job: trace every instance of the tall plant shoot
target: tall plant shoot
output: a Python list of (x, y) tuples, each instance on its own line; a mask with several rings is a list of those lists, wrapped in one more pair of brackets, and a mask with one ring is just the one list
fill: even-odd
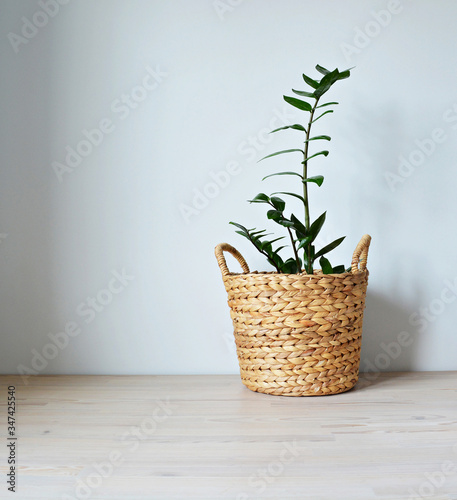
[[(292, 90), (293, 94), (309, 99), (305, 100), (294, 97), (283, 96), (287, 103), (308, 114), (305, 124), (292, 124), (273, 130), (272, 133), (289, 129), (301, 131), (304, 135), (303, 148), (282, 150), (265, 156), (262, 160), (284, 154), (294, 154), (299, 153), (302, 158), (300, 171), (279, 172), (268, 175), (261, 180), (276, 176), (288, 175), (300, 178), (300, 188), (297, 193), (278, 191), (269, 196), (261, 192), (249, 203), (262, 203), (267, 205), (267, 218), (286, 229), (292, 248), (293, 256), (284, 261), (279, 253), (285, 246), (273, 247), (274, 243), (285, 238), (284, 236), (269, 240), (266, 230), (247, 229), (244, 225), (233, 222), (229, 223), (238, 228), (237, 233), (247, 238), (278, 272), (287, 274), (302, 273), (313, 274), (315, 262), (318, 258), (323, 274), (342, 273), (346, 271), (344, 265), (332, 266), (325, 255), (342, 243), (345, 237), (340, 237), (316, 252), (314, 243), (323, 226), (326, 216), (326, 211), (311, 223), (308, 188), (311, 183), (321, 187), (325, 178), (321, 175), (308, 176), (309, 161), (319, 156), (328, 156), (329, 150), (322, 150), (311, 154), (309, 145), (315, 141), (331, 141), (328, 135), (312, 135), (313, 124), (324, 116), (333, 112), (332, 106), (337, 106), (338, 102), (321, 102), (321, 98), (338, 81), (350, 77), (350, 69), (341, 72), (337, 69), (330, 71), (318, 64), (315, 69), (323, 76), (318, 80), (303, 74), (303, 79), (307, 86), (307, 90)], [(287, 218), (285, 214), (286, 202), (276, 195), (286, 195), (300, 200), (303, 206), (303, 222), (292, 213)]]

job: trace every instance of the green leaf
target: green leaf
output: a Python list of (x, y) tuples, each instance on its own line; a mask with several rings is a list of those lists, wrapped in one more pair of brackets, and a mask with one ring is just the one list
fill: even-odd
[(319, 87), (319, 82), (313, 79), (312, 79), (304, 74), (302, 75), (305, 82), (313, 88), (316, 89)]
[(283, 263), (283, 261), (281, 257), (276, 253), (272, 253), (270, 257), (268, 258), (268, 262), (274, 266), (279, 271), (277, 272), (282, 272), (281, 270)]
[(286, 171), (288, 172), (279, 172), (271, 174), (268, 175), (263, 178), (262, 181), (268, 178), (273, 176), (288, 175), (292, 175), (300, 177), (302, 180), (303, 178), (304, 177), (300, 174), (296, 172)]
[(267, 195), (263, 193), (259, 193), (254, 199), (250, 200), (247, 201), (250, 203), (267, 203), (271, 200), (270, 199)]
[(340, 103), (336, 102), (330, 102), (317, 106), (316, 105), (316, 109), (324, 107), (331, 105), (337, 105)]
[(272, 246), (271, 242), (267, 241), (265, 241), (260, 244), (260, 249), (267, 253), (269, 256), (272, 252)]
[(319, 261), (323, 273), (326, 274), (331, 274), (333, 273), (333, 269), (329, 261), (329, 260), (324, 257), (321, 257)]
[(306, 132), (306, 130), (302, 125), (298, 124), (293, 124), (295, 125), (290, 125), (279, 128), (276, 129), (271, 131), (270, 133), (274, 133), (281, 130), (290, 129), (298, 130)]
[(291, 258), (289, 258), (282, 266), (282, 267), (281, 271), (286, 274), (294, 274), (298, 273), (302, 270), (298, 268), (297, 263), (295, 259)]
[(242, 231), (236, 231), (234, 232), (245, 237), (250, 240), (249, 236), (247, 235), (249, 234), (247, 234)]
[(327, 73), (321, 80), (319, 84), (319, 86), (315, 91), (316, 98), (320, 98), (324, 93), (328, 91), (333, 84), (337, 81), (338, 77), (338, 73), (339, 73), (337, 69), (336, 69), (331, 72)]
[(304, 141), (304, 143), (315, 140), (325, 140), (330, 141), (331, 139), (331, 137), (326, 135), (319, 135), (321, 136), (316, 136), (308, 139)]
[[(258, 236), (253, 237), (254, 240), (260, 240), (260, 239), (270, 235), (274, 233), (266, 233), (265, 229), (264, 231), (263, 229), (261, 232), (266, 234), (262, 234)], [(258, 233), (258, 231), (256, 232), (249, 232), (249, 233), (251, 237), (256, 234)]]
[(290, 215), (291, 220), (294, 224), (294, 228), (297, 234), (297, 237), (299, 237), (299, 233), (303, 237), (305, 237), (307, 230), (306, 228), (298, 218), (293, 214)]
[[(261, 230), (257, 231), (251, 231), (250, 233), (251, 237), (259, 236), (262, 235), (261, 237), (265, 236), (267, 235), (266, 230)], [(264, 233), (266, 234), (261, 234)]]
[(243, 231), (247, 233), (250, 231), (245, 227), (240, 224), (234, 222), (230, 222), (228, 223), (237, 227)]
[(320, 217), (313, 222), (309, 230), (309, 235), (312, 236), (312, 241), (316, 238), (320, 231), (325, 221), (326, 216), (326, 212), (324, 212)]
[(302, 181), (303, 183), (310, 182), (316, 183), (319, 187), (321, 186), (324, 180), (324, 177), (320, 175), (311, 177), (305, 179)]
[(333, 268), (333, 274), (341, 274), (346, 272), (345, 269), (344, 265), (339, 265)]
[[(283, 236), (281, 237), (279, 237), (272, 240), (269, 242), (272, 244), (280, 240), (286, 238)], [(277, 253), (280, 249), (284, 248), (284, 246), (283, 246), (276, 250)]]
[(300, 200), (304, 203), (306, 203), (305, 202), (304, 198), (300, 195), (294, 193), (288, 192), (275, 192), (272, 194), (283, 194), (287, 195), (292, 196)]
[(354, 68), (350, 68), (350, 69), (339, 72), (338, 76), (338, 80), (340, 80), (348, 78), (350, 75), (350, 70)]
[(240, 224), (233, 222), (229, 223), (239, 228), (240, 230), (235, 232), (245, 237), (254, 245), (256, 249), (267, 257), (268, 262), (274, 266), (279, 273), (280, 271), (280, 267), (283, 262), (279, 255), (275, 255), (275, 253), (272, 249), (272, 244), (277, 241), (285, 237), (280, 237), (270, 241), (267, 240), (263, 241), (261, 240), (270, 234), (265, 232), (265, 230), (255, 231), (255, 228), (251, 229), (248, 229)]
[(340, 245), (345, 238), (346, 237), (341, 237), (324, 247), (319, 251), (317, 252), (316, 257), (316, 258), (325, 254), (336, 248), (336, 247)]
[(290, 149), (288, 150), (283, 150), (266, 156), (262, 158), (259, 162), (265, 159), (276, 156), (282, 154), (294, 152), (300, 152), (304, 155), (304, 151), (300, 149)]
[(351, 71), (347, 70), (340, 72), (336, 69), (328, 73), (320, 80), (319, 87), (315, 90), (314, 95), (315, 93), (316, 98), (320, 98), (324, 93), (326, 93), (335, 82), (349, 77)]
[(312, 242), (313, 239), (312, 236), (306, 236), (305, 238), (301, 239), (299, 239), (300, 242), (298, 248), (297, 246), (297, 250), (298, 250), (308, 245)]
[(294, 227), (294, 223), (291, 221), (285, 218), (282, 219), (278, 221), (277, 222), (284, 227), (288, 228), (292, 228)]
[(333, 110), (330, 110), (326, 111), (312, 121), (311, 123), (314, 123), (315, 122), (325, 115), (331, 113), (333, 113)]
[(295, 98), (287, 96), (283, 96), (284, 100), (288, 103), (297, 108), (301, 110), (312, 112), (312, 106), (308, 102)]
[(323, 67), (319, 65), (316, 65), (315, 69), (321, 73), (321, 74), (325, 75), (329, 73), (330, 73), (330, 71)]
[(321, 151), (319, 152), (314, 154), (307, 158), (302, 162), (301, 162), (302, 164), (309, 161), (311, 159), (317, 156), (321, 155), (328, 156), (329, 152), (330, 151)]
[(297, 95), (299, 95), (304, 97), (315, 98), (315, 97), (314, 93), (310, 93), (310, 92), (296, 90), (292, 89), (292, 93), (293, 92)]
[(282, 212), (281, 212), (277, 210), (269, 210), (267, 213), (267, 218), (275, 221), (276, 222), (280, 221), (282, 218)]
[(283, 212), (286, 204), (285, 201), (278, 197), (271, 197), (271, 199), (270, 200), (276, 210)]

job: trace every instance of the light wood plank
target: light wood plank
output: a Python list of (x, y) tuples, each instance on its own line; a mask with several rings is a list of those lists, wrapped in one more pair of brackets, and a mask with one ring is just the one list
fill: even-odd
[[(254, 393), (243, 387), (238, 376), (46, 376), (30, 377), (25, 385), (21, 377), (0, 376), (0, 435), (6, 444), (6, 396), (8, 384), (16, 385), (19, 465), (18, 492), (14, 498), (60, 500), (78, 497), (78, 484), (90, 482), (89, 498), (117, 500), (230, 499), (243, 500), (259, 498), (330, 500), (413, 499), (412, 490), (425, 498), (457, 500), (457, 372), (382, 373), (371, 383), (365, 375), (354, 390), (336, 396), (305, 398), (276, 397)], [(0, 473), (7, 472), (5, 448), (2, 443)], [(10, 498), (4, 480), (0, 486), (0, 498)], [(97, 473), (97, 464), (104, 464), (104, 477)], [(442, 471), (454, 464), (455, 472)], [(109, 467), (110, 456), (117, 463)]]

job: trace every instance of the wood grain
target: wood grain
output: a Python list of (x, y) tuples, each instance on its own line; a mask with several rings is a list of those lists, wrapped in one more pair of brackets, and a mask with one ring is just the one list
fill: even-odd
[[(354, 390), (336, 396), (293, 398), (277, 397), (251, 392), (242, 385), (238, 376), (41, 376), (28, 378), (25, 384), (21, 377), (0, 376), (0, 473), (6, 478), (6, 405), (8, 384), (16, 385), (18, 442), (18, 490), (16, 494), (8, 493), (4, 479), (0, 485), (0, 498), (61, 500), (74, 498), (147, 500), (200, 499), (270, 499), (353, 500), (384, 499), (457, 499), (457, 372), (382, 373), (371, 383), (364, 374)], [(85, 490), (77, 489), (84, 483), (90, 486)]]

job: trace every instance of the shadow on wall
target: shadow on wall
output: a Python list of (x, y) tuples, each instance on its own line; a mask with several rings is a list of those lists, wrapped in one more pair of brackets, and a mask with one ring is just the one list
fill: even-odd
[(362, 347), (360, 371), (373, 374), (373, 381), (376, 379), (375, 375), (385, 371), (414, 371), (418, 365), (418, 331), (410, 324), (409, 319), (415, 308), (406, 306), (395, 300), (395, 295), (387, 297), (371, 292), (368, 288), (364, 317)]
[[(354, 102), (352, 119), (359, 133), (350, 138), (357, 153), (357, 161), (365, 167), (357, 171), (360, 182), (366, 189), (360, 189), (360, 184), (354, 183), (354, 196), (365, 209), (354, 207), (350, 219), (353, 225), (351, 231), (359, 230), (360, 226), (366, 228), (373, 238), (370, 255), (377, 254), (377, 263), (385, 264), (398, 261), (399, 247), (390, 243), (394, 221), (398, 225), (403, 212), (399, 209), (404, 201), (392, 193), (385, 179), (385, 172), (395, 170), (398, 163), (398, 153), (401, 149), (401, 141), (405, 127), (404, 121), (393, 102), (383, 108), (361, 109), (358, 103)], [(411, 314), (417, 310), (417, 304), (423, 304), (425, 292), (420, 280), (411, 285), (416, 293), (406, 301), (400, 290), (401, 272), (391, 275), (389, 286), (392, 292), (387, 295), (373, 292), (372, 284), (377, 273), (382, 272), (383, 268), (375, 267), (370, 277), (364, 314), (363, 337), (360, 370), (366, 373), (370, 372), (374, 374), (384, 371), (404, 371), (418, 369), (419, 365), (418, 353), (419, 347), (418, 330), (409, 321)], [(374, 189), (370, 186), (381, 185), (384, 189)], [(369, 257), (368, 268), (371, 270)]]
[[(0, 303), (1, 330), (3, 335), (3, 367), (9, 359), (20, 360), (29, 367), (33, 349), (43, 343), (39, 339), (43, 332), (55, 330), (58, 322), (53, 282), (55, 270), (52, 257), (53, 220), (54, 214), (52, 200), (52, 178), (42, 173), (48, 169), (54, 125), (51, 113), (53, 98), (50, 83), (52, 64), (51, 37), (45, 38), (37, 36), (14, 50), (8, 41), (4, 42), (4, 66), (9, 68), (8, 78), (3, 79), (0, 90), (4, 104), (3, 120), (6, 124), (2, 140), (2, 152), (3, 164), (1, 190), (3, 210), (1, 230), (9, 234), (2, 248), (2, 260), (10, 265), (4, 267), (3, 286)], [(19, 31), (21, 15), (30, 18), (36, 10), (36, 5), (21, 5), (7, 10), (2, 21), (2, 32)], [(53, 26), (47, 26), (47, 32), (51, 31)]]

